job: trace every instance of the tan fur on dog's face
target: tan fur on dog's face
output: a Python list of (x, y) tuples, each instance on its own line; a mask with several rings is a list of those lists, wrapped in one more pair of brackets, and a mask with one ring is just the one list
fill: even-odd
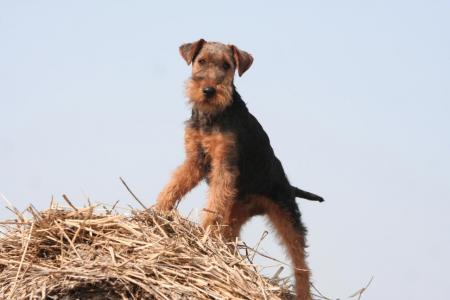
[[(227, 106), (231, 104), (233, 95), (233, 81), (236, 68), (241, 76), (250, 66), (253, 60), (250, 54), (243, 51), (232, 45), (227, 45), (215, 42), (207, 42), (202, 39), (194, 43), (185, 44), (180, 47), (180, 53), (188, 64), (192, 63), (192, 77), (186, 81), (186, 94), (191, 104), (201, 111), (209, 113), (215, 113), (223, 111)], [(212, 97), (205, 97), (203, 90), (206, 88), (214, 88), (216, 92)]]

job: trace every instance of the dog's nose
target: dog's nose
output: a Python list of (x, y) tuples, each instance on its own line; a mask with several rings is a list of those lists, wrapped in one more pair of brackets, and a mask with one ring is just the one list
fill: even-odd
[(215, 88), (211, 87), (207, 87), (203, 89), (203, 94), (207, 97), (211, 97), (215, 94), (216, 90)]

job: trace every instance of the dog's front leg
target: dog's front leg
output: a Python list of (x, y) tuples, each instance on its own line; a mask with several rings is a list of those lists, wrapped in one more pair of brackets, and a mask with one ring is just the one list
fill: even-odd
[(236, 187), (236, 177), (235, 173), (231, 171), (224, 166), (219, 166), (220, 170), (213, 168), (212, 172), (217, 174), (211, 174), (209, 194), (206, 208), (204, 209), (203, 216), (202, 225), (206, 230), (210, 225), (212, 230), (217, 233), (219, 232), (227, 239), (233, 238), (232, 236), (231, 219), (232, 209), (236, 201), (237, 192)]
[(205, 147), (211, 158), (211, 171), (208, 175), (209, 181), (209, 192), (207, 205), (204, 211), (202, 225), (205, 229), (211, 226), (214, 231), (220, 231), (226, 239), (232, 238), (233, 231), (231, 227), (232, 211), (238, 195), (237, 186), (238, 169), (236, 163), (237, 159), (236, 154), (235, 140), (233, 135), (217, 133), (205, 141)]
[(186, 158), (182, 165), (177, 168), (168, 184), (165, 187), (159, 194), (156, 204), (155, 209), (161, 211), (167, 211), (172, 210), (180, 199), (193, 188), (203, 179), (204, 175), (203, 169), (199, 160), (198, 152), (200, 147), (199, 134), (196, 130), (188, 127), (185, 131), (185, 142)]

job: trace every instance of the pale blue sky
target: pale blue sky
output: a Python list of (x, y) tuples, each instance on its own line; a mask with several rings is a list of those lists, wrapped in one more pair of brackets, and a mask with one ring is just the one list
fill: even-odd
[[(450, 1), (299, 1), (295, 2), (235, 1), (182, 1), (178, 2), (120, 1), (0, 1), (0, 192), (21, 209), (30, 203), (44, 209), (53, 194), (57, 199), (64, 192), (81, 205), (88, 195), (95, 202), (135, 204), (118, 180), (121, 175), (139, 196), (150, 206), (175, 167), (183, 160), (183, 121), (190, 116), (182, 90), (190, 70), (178, 54), (178, 45), (201, 38), (232, 43), (254, 55), (254, 65), (236, 84), (243, 98), (269, 134), (274, 148), (293, 184), (323, 195), (327, 200), (322, 204), (300, 201), (304, 221), (309, 229), (309, 260), (315, 284), (329, 297), (344, 299), (374, 276), (374, 282), (363, 299), (422, 299), (447, 300), (450, 293), (448, 277), (450, 245)], [(204, 205), (206, 188), (203, 184), (182, 202), (181, 212), (198, 211)], [(243, 239), (252, 246), (268, 226), (258, 218), (245, 228)], [(266, 253), (285, 259), (272, 234), (262, 245)], [(1, 208), (0, 219), (11, 218), (11, 213)]]

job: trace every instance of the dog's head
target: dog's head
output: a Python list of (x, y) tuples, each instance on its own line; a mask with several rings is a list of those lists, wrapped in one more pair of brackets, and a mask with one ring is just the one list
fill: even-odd
[(239, 49), (233, 45), (227, 45), (215, 42), (210, 42), (200, 39), (198, 41), (181, 45), (179, 49), (182, 56), (188, 65), (192, 64), (192, 76), (188, 79), (186, 93), (189, 100), (197, 109), (209, 113), (216, 113), (222, 111), (232, 103), (233, 93), (233, 81), (236, 70), (240, 76), (249, 69), (253, 61), (253, 57), (248, 53)]

